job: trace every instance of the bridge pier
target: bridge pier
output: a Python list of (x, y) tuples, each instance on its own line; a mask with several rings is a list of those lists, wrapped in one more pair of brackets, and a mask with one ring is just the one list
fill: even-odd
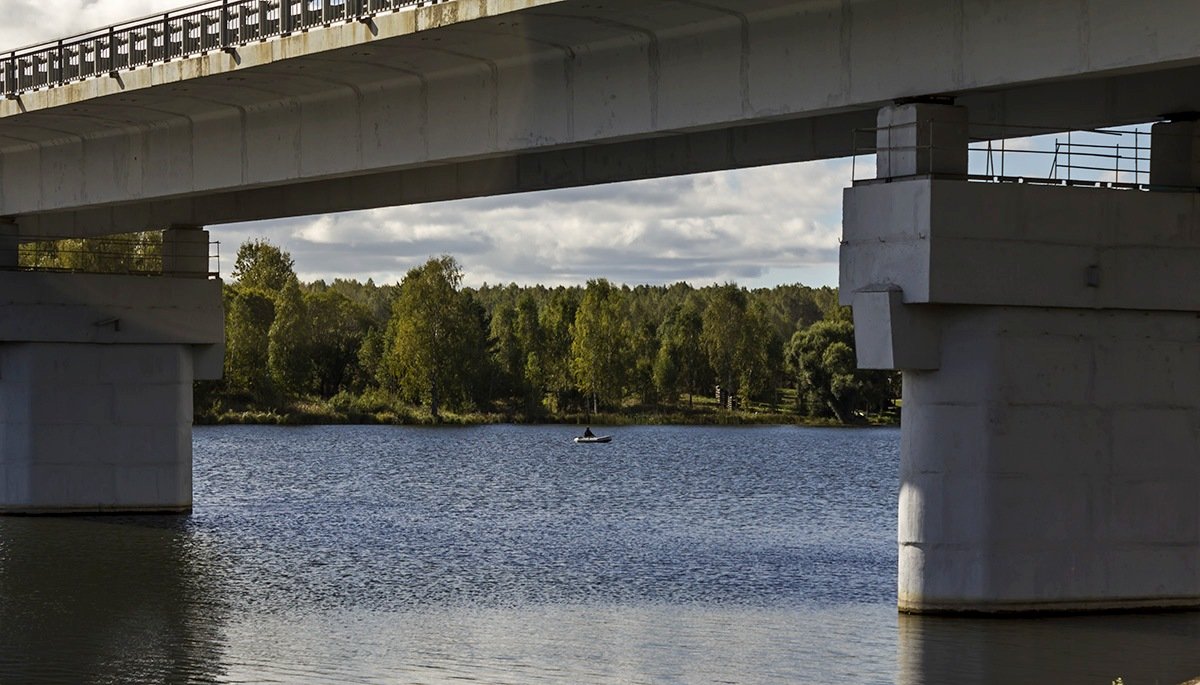
[[(864, 367), (903, 370), (898, 605), (905, 612), (981, 612), (1092, 611), (1200, 606), (1200, 289), (1200, 203), (1196, 194), (1018, 184), (974, 183), (915, 161), (904, 178), (886, 178), (846, 190), (841, 273), (841, 301), (854, 307), (859, 363)], [(920, 105), (905, 112), (918, 120), (942, 117), (954, 109)]]
[(0, 310), (0, 514), (47, 514), (97, 512), (185, 512), (191, 509), (191, 459), (192, 387), (194, 379), (219, 378), (222, 370), (223, 328), (220, 281), (207, 279), (207, 231), (176, 228), (164, 233), (164, 276), (0, 271), (4, 305)]

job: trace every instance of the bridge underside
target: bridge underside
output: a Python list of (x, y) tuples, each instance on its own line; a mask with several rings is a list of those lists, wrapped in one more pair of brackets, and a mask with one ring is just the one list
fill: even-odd
[(855, 0), (617, 0), (600, 5), (578, 0), (458, 0), (352, 22), (33, 92), (0, 103), (0, 215), (14, 218), (24, 234), (80, 235), (157, 228), (174, 224), (203, 225), (517, 192), (844, 156), (855, 150), (854, 129), (871, 127), (877, 107), (899, 98), (950, 94), (970, 109), (973, 136), (997, 137), (996, 124), (1075, 129), (1153, 120), (1165, 113), (1200, 110), (1200, 44), (1188, 27), (1200, 23), (1200, 8), (1188, 2), (1162, 2), (1146, 8), (1111, 2), (1102, 8), (1077, 3), (924, 1), (919, 12), (902, 3)]

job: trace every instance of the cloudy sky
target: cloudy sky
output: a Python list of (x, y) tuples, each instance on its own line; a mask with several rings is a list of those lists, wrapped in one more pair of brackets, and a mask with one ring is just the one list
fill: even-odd
[[(213, 232), (222, 243), (222, 267), (227, 273), (238, 245), (248, 238), (265, 238), (291, 252), (302, 280), (340, 277), (391, 283), (432, 255), (453, 254), (463, 265), (468, 285), (500, 282), (570, 284), (601, 277), (628, 284), (688, 281), (698, 285), (731, 280), (750, 287), (799, 282), (809, 285), (836, 285), (841, 188), (850, 181), (849, 160), (798, 164), (601, 186), (218, 227)], [(186, 0), (0, 0), (0, 50), (16, 48), (187, 4)]]

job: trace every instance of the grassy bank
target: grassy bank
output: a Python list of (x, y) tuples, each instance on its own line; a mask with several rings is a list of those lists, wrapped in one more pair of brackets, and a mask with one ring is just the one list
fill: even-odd
[[(711, 398), (696, 398), (688, 405), (652, 405), (628, 404), (617, 409), (595, 413), (542, 411), (533, 413), (504, 408), (466, 412), (446, 411), (436, 420), (425, 407), (397, 403), (383, 397), (369, 396), (338, 396), (328, 400), (298, 400), (267, 409), (247, 406), (227, 406), (219, 402), (195, 410), (196, 425), (364, 425), (457, 426), (507, 423), (623, 426), (634, 425), (781, 425), (836, 426), (847, 425), (830, 418), (803, 415), (794, 410), (794, 398), (781, 397), (783, 401), (777, 404), (749, 403), (740, 410), (723, 409)], [(851, 425), (899, 425), (898, 413), (861, 417)]]

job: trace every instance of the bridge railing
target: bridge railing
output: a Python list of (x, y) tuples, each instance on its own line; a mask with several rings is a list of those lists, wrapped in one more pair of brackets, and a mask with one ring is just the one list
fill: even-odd
[(447, 0), (211, 0), (165, 13), (110, 26), (52, 42), (44, 43), (0, 54), (0, 93), (10, 99), (32, 90), (58, 86), (95, 77), (117, 76), (121, 71), (219, 50), (228, 51), (246, 45), (341, 22), (366, 21), (376, 14), (437, 3)]
[[(22, 235), (17, 239), (0, 240), (0, 271), (30, 271), (68, 273), (116, 274), (153, 276), (164, 275), (164, 264), (177, 262), (191, 255), (192, 248), (163, 240), (163, 231), (148, 231), (91, 238)], [(210, 240), (207, 245), (207, 278), (217, 278), (220, 272), (220, 242)]]
[[(1066, 131), (1060, 127), (979, 124), (971, 123), (970, 128), (977, 136), (969, 139), (966, 180), (986, 182), (1013, 182), (1146, 189), (1149, 183), (1151, 140), (1149, 131), (1136, 127)], [(949, 135), (938, 136), (938, 122), (927, 122), (926, 135), (914, 137), (928, 142), (920, 145), (890, 145), (889, 139), (912, 140), (911, 129), (918, 124), (906, 123), (893, 126), (855, 130), (853, 144), (852, 183), (874, 180), (877, 169), (874, 160), (860, 160), (881, 152), (889, 155), (883, 163), (890, 161), (892, 155), (919, 154), (935, 162), (942, 155), (962, 155), (960, 138)], [(910, 129), (892, 136), (899, 129)]]

